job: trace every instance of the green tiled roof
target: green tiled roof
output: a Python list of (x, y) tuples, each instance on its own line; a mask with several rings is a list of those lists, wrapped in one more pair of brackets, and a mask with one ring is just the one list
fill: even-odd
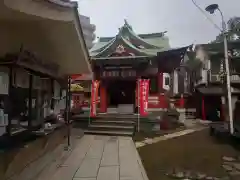
[(119, 29), (119, 33), (114, 37), (103, 37), (99, 38), (99, 42), (96, 43), (90, 51), (90, 55), (93, 57), (106, 57), (110, 55), (115, 52), (116, 48), (120, 45), (124, 46), (124, 48), (126, 48), (132, 52), (134, 52), (135, 57), (136, 56), (150, 56), (157, 55), (157, 52), (164, 51), (170, 48), (169, 41), (169, 40), (165, 35), (166, 32), (159, 33), (145, 34), (136, 35), (131, 26), (128, 24), (126, 20), (125, 19), (125, 24)]

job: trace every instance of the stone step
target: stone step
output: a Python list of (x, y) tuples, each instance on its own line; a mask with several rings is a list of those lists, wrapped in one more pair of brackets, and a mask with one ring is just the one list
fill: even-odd
[(95, 129), (104, 129), (108, 130), (109, 129), (114, 130), (112, 129), (125, 130), (131, 130), (131, 132), (134, 128), (134, 127), (133, 125), (129, 126), (117, 125), (113, 125), (99, 124), (92, 124), (88, 126), (90, 127), (88, 128)]
[(136, 119), (139, 117), (137, 115), (131, 114), (133, 115), (119, 114), (98, 114), (97, 117), (100, 118), (108, 118), (123, 119)]
[(197, 116), (190, 115), (186, 115), (186, 119), (195, 119), (196, 117)]
[(135, 123), (135, 121), (131, 120), (121, 120), (107, 119), (98, 119), (100, 120), (96, 120), (92, 121), (92, 124), (98, 124), (113, 125), (127, 125), (125, 126), (130, 125), (134, 125)]
[(117, 136), (133, 136), (133, 132), (125, 131), (113, 131), (97, 130), (85, 130), (84, 133), (87, 134), (102, 135)]

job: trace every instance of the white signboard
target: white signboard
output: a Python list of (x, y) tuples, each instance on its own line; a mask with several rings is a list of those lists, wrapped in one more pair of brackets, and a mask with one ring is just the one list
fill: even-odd
[(167, 73), (163, 73), (163, 89), (168, 90), (170, 90), (170, 75)]

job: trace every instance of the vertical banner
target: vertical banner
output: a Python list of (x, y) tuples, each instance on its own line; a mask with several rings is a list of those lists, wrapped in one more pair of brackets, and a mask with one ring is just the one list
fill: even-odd
[(95, 80), (92, 81), (91, 92), (91, 97), (90, 112), (90, 117), (96, 117), (96, 110), (97, 106), (98, 94), (99, 85), (99, 81)]
[(140, 115), (142, 116), (146, 116), (148, 113), (148, 104), (149, 88), (149, 80), (147, 79), (141, 79), (139, 80), (140, 86), (140, 94), (139, 92), (140, 96)]

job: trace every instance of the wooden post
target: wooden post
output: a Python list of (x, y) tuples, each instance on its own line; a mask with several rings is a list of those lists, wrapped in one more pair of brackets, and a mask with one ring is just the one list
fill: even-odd
[(159, 108), (165, 108), (165, 98), (163, 92), (163, 74), (162, 72), (158, 72), (158, 104)]
[(67, 128), (68, 132), (67, 133), (67, 144), (69, 148), (71, 144), (70, 143), (71, 130), (70, 127), (70, 120), (69, 116), (70, 110), (71, 106), (70, 108), (71, 100), (71, 94), (70, 90), (71, 86), (71, 79), (69, 75), (67, 78), (67, 84), (66, 99), (66, 103), (65, 116), (66, 114), (65, 118), (66, 116)]
[(31, 74), (29, 74), (29, 86), (28, 93), (29, 91), (28, 98), (28, 128), (30, 129), (32, 126), (32, 97), (33, 83), (34, 79), (33, 81), (33, 75)]
[(8, 122), (7, 129), (7, 133), (10, 137), (11, 133), (12, 125), (12, 115), (13, 111), (12, 113), (13, 108), (11, 107), (13, 107), (11, 99), (12, 97), (13, 81), (13, 67), (11, 67), (13, 66), (9, 67), (9, 79), (8, 94), (9, 102), (8, 102), (10, 106), (7, 108), (9, 108), (8, 111)]
[(50, 83), (51, 89), (51, 100), (50, 109), (53, 110), (54, 108), (54, 81), (51, 77)]
[(205, 103), (204, 96), (202, 96), (202, 104), (201, 102), (202, 106), (202, 119), (205, 120), (206, 120), (206, 116), (205, 107)]
[(138, 98), (139, 91), (138, 86), (138, 79), (137, 77), (136, 83), (135, 96), (135, 102), (134, 113), (138, 113), (139, 110), (137, 109), (139, 109)]

